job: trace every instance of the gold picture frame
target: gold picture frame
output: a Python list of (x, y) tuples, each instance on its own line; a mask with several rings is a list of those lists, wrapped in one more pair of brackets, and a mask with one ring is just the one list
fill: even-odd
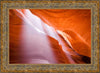
[[(0, 53), (1, 57), (1, 64), (0, 62), (1, 67), (0, 72), (27, 72), (25, 73), (32, 72), (51, 72), (49, 73), (56, 72), (66, 72), (64, 73), (73, 72), (98, 72), (98, 73), (100, 72), (99, 69), (100, 69), (99, 64), (99, 50), (100, 52), (99, 45), (99, 0), (90, 0), (92, 1), (87, 0), (81, 1), (83, 0), (73, 1), (75, 0), (57, 1), (51, 1), (47, 0), (43, 1), (32, 1), (28, 0), (24, 1), (20, 0), (20, 1), (18, 0), (14, 1), (16, 0), (7, 1), (9, 0), (5, 0), (0, 2), (1, 6), (0, 10), (1, 8), (0, 18), (1, 26), (0, 24), (1, 30), (0, 36), (1, 40), (0, 38), (1, 44), (1, 50), (0, 48), (1, 55)], [(91, 48), (92, 46), (91, 51), (91, 64), (9, 64), (9, 9), (91, 9)]]

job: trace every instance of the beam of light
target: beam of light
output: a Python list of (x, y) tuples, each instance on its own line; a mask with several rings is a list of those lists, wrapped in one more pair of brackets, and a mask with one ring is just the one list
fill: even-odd
[[(50, 63), (51, 64), (55, 63), (53, 64), (57, 63), (57, 61), (54, 55), (54, 54), (50, 48), (51, 48), (48, 41), (46, 34), (42, 26), (44, 23), (42, 23), (42, 21), (36, 16), (32, 14), (31, 13), (28, 9), (25, 9), (25, 10), (24, 14), (21, 13), (23, 17), (23, 19), (22, 17), (23, 21), (22, 25), (23, 23), (22, 40), (23, 40), (22, 42), (22, 46), (23, 50), (22, 48), (23, 53), (22, 56), (23, 54), (22, 58), (23, 56), (30, 57), (31, 55), (31, 58), (24, 58), (21, 60), (26, 60), (25, 63), (27, 62), (30, 63), (42, 64), (40, 63), (45, 64), (43, 63), (48, 64)], [(19, 12), (21, 11), (16, 10)]]

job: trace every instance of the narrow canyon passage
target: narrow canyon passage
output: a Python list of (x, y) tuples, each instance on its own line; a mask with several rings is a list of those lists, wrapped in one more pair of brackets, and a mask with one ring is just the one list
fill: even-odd
[[(10, 9), (9, 14), (9, 40), (10, 46), (9, 44), (10, 59), (10, 63), (13, 64), (81, 64), (90, 63), (91, 57), (91, 25), (90, 18), (91, 20), (90, 14), (90, 10), (76, 10), (58, 9), (29, 9)], [(79, 22), (77, 22), (77, 17), (79, 18)], [(73, 23), (77, 23), (76, 25)], [(77, 13), (75, 14), (72, 13)], [(81, 25), (80, 23), (81, 21)]]

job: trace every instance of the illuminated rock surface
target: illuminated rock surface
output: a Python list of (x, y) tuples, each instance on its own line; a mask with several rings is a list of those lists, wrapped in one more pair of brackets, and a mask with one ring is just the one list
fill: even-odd
[(19, 63), (28, 64), (62, 64), (60, 63), (69, 64), (77, 64), (90, 63), (91, 51), (91, 32), (90, 14), (90, 10), (55, 10), (51, 9), (51, 10), (31, 9), (31, 13), (28, 9), (13, 9), (15, 10), (10, 10), (10, 15), (9, 13), (10, 19), (9, 23), (10, 41), (10, 63), (16, 63), (21, 64)]

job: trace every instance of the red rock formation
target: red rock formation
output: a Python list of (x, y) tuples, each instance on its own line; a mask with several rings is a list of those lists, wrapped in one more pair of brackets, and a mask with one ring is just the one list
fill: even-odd
[(90, 45), (88, 46), (91, 46), (91, 10), (89, 9), (30, 9), (32, 13), (40, 17), (43, 21), (49, 25), (50, 25), (57, 29), (62, 31), (70, 29), (75, 32), (79, 34), (85, 41), (88, 41), (86, 42)]
[[(43, 21), (51, 26), (52, 26), (56, 29), (62, 31), (66, 33), (70, 36), (71, 36), (71, 39), (69, 39), (71, 43), (75, 49), (79, 49), (77, 51), (79, 53), (80, 50), (84, 52), (80, 52), (80, 53), (85, 55), (89, 57), (91, 57), (91, 10), (89, 9), (30, 9), (32, 13), (40, 17)], [(87, 50), (84, 49), (88, 48), (87, 49)], [(80, 49), (78, 48), (82, 48)]]
[[(57, 9), (59, 10), (55, 9), (31, 9), (33, 16), (29, 10), (21, 9), (11, 9), (10, 12), (9, 17), (10, 19), (9, 24), (10, 42), (10, 63), (26, 63), (37, 64), (41, 63), (50, 64), (61, 64), (59, 63), (69, 64), (82, 63), (80, 64), (86, 63), (90, 63), (91, 51), (90, 37), (92, 36), (88, 35), (91, 33), (90, 29), (90, 10), (77, 10)], [(60, 32), (57, 31), (59, 30)], [(86, 42), (87, 41), (89, 42)]]

